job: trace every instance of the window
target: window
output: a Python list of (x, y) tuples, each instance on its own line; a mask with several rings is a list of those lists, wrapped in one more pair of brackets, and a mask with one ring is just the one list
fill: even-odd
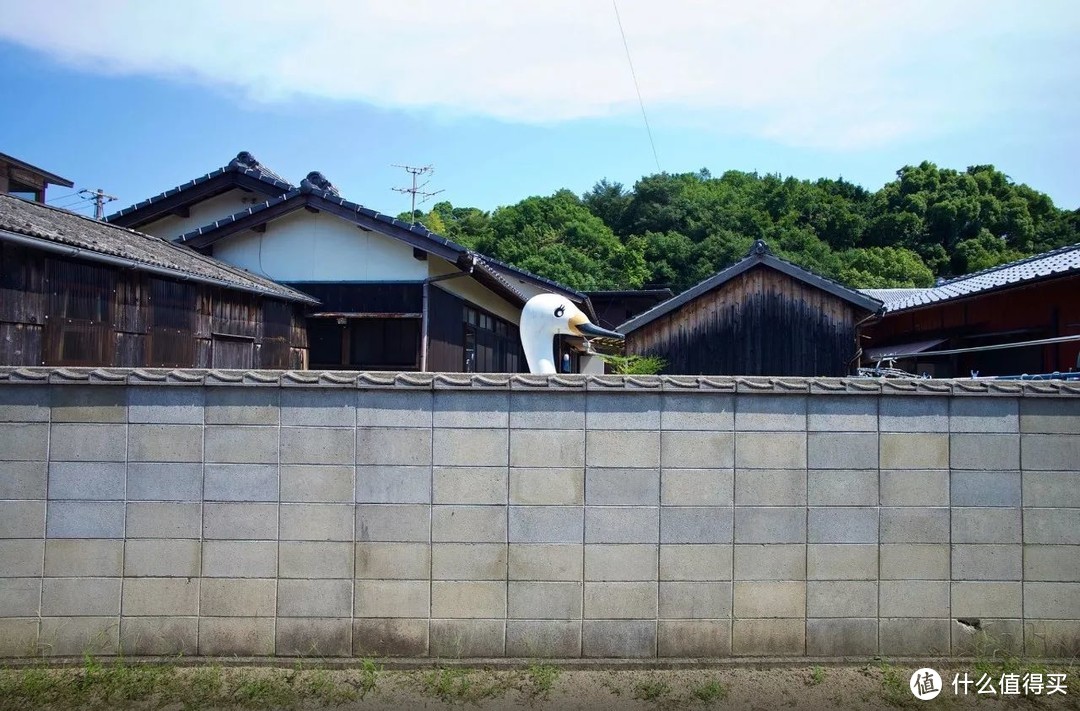
[(520, 356), (520, 344), (517, 327), (495, 316), (471, 307), (465, 307), (463, 318), (463, 371), (468, 372), (518, 372), (522, 360)]
[(420, 334), (420, 318), (356, 318), (344, 319), (315, 318), (308, 321), (309, 351), (310, 368), (317, 369), (401, 370), (415, 370), (419, 368)]

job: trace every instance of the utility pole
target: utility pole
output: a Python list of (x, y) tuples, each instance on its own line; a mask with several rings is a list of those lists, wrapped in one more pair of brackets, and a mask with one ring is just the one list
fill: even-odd
[(117, 200), (116, 197), (105, 193), (100, 187), (96, 191), (92, 191), (84, 189), (79, 191), (79, 195), (81, 195), (87, 199), (93, 200), (95, 207), (95, 219), (100, 220), (104, 220), (104, 205), (108, 202)]
[(418, 167), (396, 164), (392, 164), (392, 167), (397, 167), (402, 169), (411, 174), (411, 187), (395, 187), (390, 189), (402, 193), (409, 193), (411, 198), (410, 220), (415, 222), (415, 210), (417, 202), (417, 195), (422, 195), (421, 204), (431, 197), (445, 191), (441, 189), (436, 191), (424, 191), (423, 188), (429, 184), (430, 180), (426, 180), (418, 186), (417, 182), (419, 177), (425, 175), (432, 174), (434, 169), (432, 165)]

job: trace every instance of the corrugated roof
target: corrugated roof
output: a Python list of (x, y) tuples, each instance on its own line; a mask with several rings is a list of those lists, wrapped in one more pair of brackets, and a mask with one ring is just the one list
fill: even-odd
[(315, 299), (298, 291), (160, 238), (85, 217), (69, 211), (0, 194), (0, 231), (33, 238), (50, 243), (66, 245), (83, 251), (82, 258), (92, 259), (97, 255), (130, 261), (132, 268), (138, 269), (142, 266), (166, 271), (180, 279), (192, 279), (285, 300), (318, 303)]

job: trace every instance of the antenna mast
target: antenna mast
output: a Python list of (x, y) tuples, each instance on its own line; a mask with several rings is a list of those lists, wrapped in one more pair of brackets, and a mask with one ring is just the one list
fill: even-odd
[(411, 187), (395, 187), (391, 189), (397, 192), (411, 194), (411, 199), (410, 220), (415, 222), (417, 199), (417, 195), (422, 195), (421, 204), (433, 196), (443, 192), (443, 189), (432, 191), (424, 191), (423, 188), (429, 184), (430, 180), (426, 180), (422, 183), (418, 185), (418, 178), (425, 175), (433, 174), (434, 169), (432, 164), (423, 167), (419, 167), (397, 164), (392, 164), (392, 167), (397, 167), (402, 169), (411, 174)]
[(89, 200), (93, 200), (95, 207), (95, 219), (100, 220), (104, 220), (104, 205), (108, 202), (117, 200), (116, 197), (105, 193), (100, 187), (96, 191), (92, 191), (84, 189), (80, 190), (78, 194)]

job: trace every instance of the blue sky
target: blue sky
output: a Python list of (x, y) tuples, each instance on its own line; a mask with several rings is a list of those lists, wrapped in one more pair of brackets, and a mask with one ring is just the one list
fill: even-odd
[[(409, 180), (393, 163), (436, 166), (430, 188), (445, 191), (434, 199), (489, 209), (564, 187), (582, 193), (603, 177), (629, 184), (656, 169), (611, 1), (605, 0), (324, 2), (301, 13), (296, 3), (198, 0), (175, 4), (120, 1), (26, 3), (0, 0), (5, 20), (0, 25), (0, 151), (119, 197), (110, 212), (221, 166), (244, 149), (293, 182), (319, 169), (351, 199), (390, 214), (408, 209), (408, 198), (390, 190)], [(670, 172), (740, 169), (810, 178), (841, 176), (873, 190), (893, 178), (898, 167), (926, 160), (957, 169), (988, 162), (1072, 210), (1080, 206), (1080, 4), (1068, 0), (869, 3), (852, 0), (725, 2), (617, 0), (649, 118), (661, 169)], [(53, 199), (71, 191), (53, 187)]]

